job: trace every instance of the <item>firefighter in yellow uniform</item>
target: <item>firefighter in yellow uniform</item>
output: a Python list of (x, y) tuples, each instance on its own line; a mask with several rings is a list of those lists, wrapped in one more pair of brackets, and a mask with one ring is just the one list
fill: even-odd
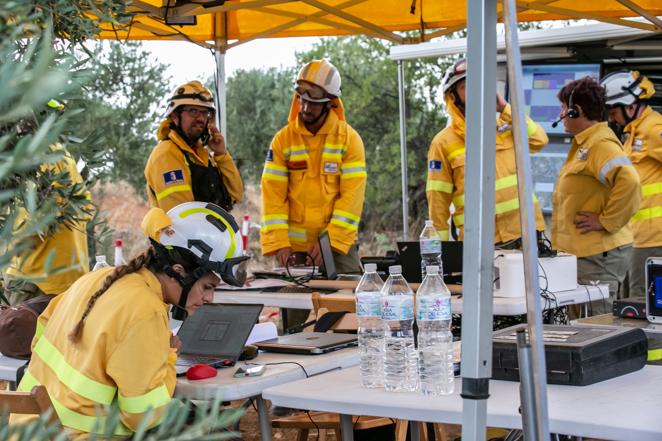
[[(120, 413), (120, 422), (114, 430), (114, 435), (128, 437), (140, 426), (147, 412), (152, 410), (151, 419), (142, 423), (148, 427), (158, 424), (166, 407), (171, 401), (176, 383), (175, 365), (180, 341), (171, 333), (167, 311), (171, 304), (191, 315), (204, 303), (212, 303), (214, 289), (221, 279), (239, 286), (244, 280), (235, 280), (237, 263), (245, 262), (238, 227), (230, 215), (215, 205), (198, 202), (190, 202), (178, 206), (166, 213), (158, 208), (152, 208), (143, 221), (143, 230), (151, 239), (151, 247), (126, 265), (101, 269), (82, 277), (67, 291), (54, 299), (39, 318), (28, 367), (18, 387), (19, 391), (30, 391), (36, 385), (45, 385), (58, 417), (71, 439), (86, 439), (91, 432), (103, 433), (108, 422), (105, 406), (118, 405)], [(32, 415), (11, 415), (10, 424), (17, 424), (36, 417)]]
[[(447, 110), (451, 120), (449, 125), (438, 133), (433, 139), (428, 152), (428, 173), (426, 191), (430, 216), (442, 240), (449, 240), (449, 220), (451, 202), (454, 206), (453, 223), (459, 230), (459, 240), (463, 239), (464, 212), (465, 164), (466, 143), (465, 108), (466, 60), (459, 60), (447, 73), (443, 81), (443, 92)], [(501, 113), (497, 119), (496, 156), (496, 171), (495, 244), (501, 248), (521, 248), (521, 237), (515, 155), (512, 128), (511, 107), (501, 96), (497, 94), (497, 110)], [(530, 150), (536, 153), (548, 143), (548, 137), (541, 126), (527, 118), (527, 126)], [(536, 231), (541, 232), (546, 229), (539, 205), (534, 195), (534, 206), (536, 217)]]
[[(89, 259), (86, 226), (92, 215), (93, 206), (89, 205), (86, 213), (68, 225), (56, 225), (53, 230), (34, 236), (32, 246), (15, 257), (5, 273), (5, 295), (12, 306), (42, 294), (58, 295), (69, 288), (73, 282), (89, 271)], [(42, 172), (64, 173), (68, 174), (68, 182), (58, 185), (65, 194), (77, 185), (79, 194), (89, 200), (91, 195), (83, 185), (84, 181), (77, 168), (76, 162), (70, 153), (60, 144), (53, 144), (50, 148), (54, 153), (61, 154), (62, 158), (54, 164), (45, 164), (41, 166)], [(25, 228), (31, 222), (26, 212), (22, 209), (16, 224), (18, 228)], [(54, 100), (50, 100), (49, 107), (63, 111), (64, 105)], [(67, 204), (68, 200), (58, 200), (58, 204)]]
[(264, 255), (276, 255), (283, 266), (294, 251), (308, 252), (318, 266), (322, 263), (317, 239), (324, 230), (328, 231), (338, 272), (355, 272), (361, 270), (358, 256), (357, 241), (366, 184), (366, 169), (364, 147), (360, 136), (346, 121), (340, 94), (340, 76), (336, 68), (326, 60), (315, 60), (306, 64), (298, 74), (288, 124), (275, 135), (268, 152), (262, 177), (262, 214), (261, 247)]
[(651, 80), (636, 71), (618, 71), (607, 76), (600, 82), (606, 90), (606, 104), (609, 110), (609, 119), (619, 127), (627, 137), (624, 143), (625, 150), (634, 167), (638, 172), (642, 187), (642, 199), (639, 209), (630, 220), (634, 241), (628, 276), (630, 296), (645, 296), (645, 262), (648, 257), (662, 257), (662, 115), (651, 108), (646, 101), (656, 93)]
[(150, 205), (167, 210), (183, 202), (198, 201), (214, 203), (229, 211), (243, 196), (243, 184), (238, 170), (225, 144), (224, 137), (214, 125), (214, 118), (216, 110), (211, 92), (198, 81), (193, 81), (176, 88), (169, 101), (166, 113), (166, 119), (162, 121), (157, 131), (159, 142), (150, 155), (144, 170), (147, 185), (146, 189)]
[(555, 248), (578, 256), (577, 275), (579, 283), (590, 284), (597, 281), (609, 284), (609, 298), (605, 301), (595, 301), (590, 304), (589, 314), (611, 313), (613, 300), (619, 294), (627, 272), (631, 254), (632, 234), (627, 222), (637, 212), (641, 196), (641, 188), (638, 175), (624, 151), (622, 145), (603, 119), (606, 113), (604, 89), (592, 78), (586, 77), (569, 83), (560, 90), (558, 97), (562, 107), (560, 115), (566, 132), (574, 136), (567, 158), (560, 172), (553, 194), (552, 243)]

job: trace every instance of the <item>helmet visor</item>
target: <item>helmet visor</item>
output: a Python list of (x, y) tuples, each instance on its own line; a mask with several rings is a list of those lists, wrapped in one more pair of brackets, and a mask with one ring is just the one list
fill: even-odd
[(327, 93), (321, 87), (304, 82), (299, 82), (295, 88), (295, 92), (302, 98), (309, 101), (314, 102), (324, 102), (331, 101)]
[(245, 284), (247, 277), (247, 271), (249, 256), (241, 256), (239, 257), (231, 258), (224, 261), (215, 263), (213, 271), (222, 279), (222, 281), (230, 285), (241, 287)]

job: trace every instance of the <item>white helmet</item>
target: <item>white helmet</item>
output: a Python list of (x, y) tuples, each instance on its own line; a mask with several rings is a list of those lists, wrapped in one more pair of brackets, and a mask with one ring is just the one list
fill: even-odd
[(634, 104), (640, 101), (651, 97), (655, 92), (653, 84), (644, 76), (637, 71), (618, 71), (605, 76), (600, 83), (604, 88), (606, 92), (606, 104), (608, 107), (621, 105), (625, 106)]
[(168, 116), (177, 108), (184, 105), (193, 105), (206, 107), (215, 112), (216, 110), (213, 97), (211, 91), (204, 86), (198, 81), (191, 81), (176, 88), (169, 99), (165, 116)]
[(176, 206), (167, 212), (167, 216), (159, 208), (152, 208), (145, 217), (142, 227), (145, 232), (157, 245), (157, 253), (177, 248), (185, 258), (191, 260), (191, 266), (196, 268), (196, 279), (209, 272), (213, 272), (225, 282), (233, 285), (242, 286), (245, 280), (245, 264), (248, 257), (243, 255), (243, 245), (239, 228), (232, 216), (221, 208), (214, 204), (202, 202), (187, 202)]
[(456, 83), (466, 78), (467, 70), (467, 64), (466, 59), (460, 59), (449, 69), (447, 71), (442, 81), (442, 86), (443, 94), (446, 95)]
[[(297, 76), (295, 83), (295, 92), (307, 101), (316, 102), (329, 102), (332, 98), (341, 96), (341, 77), (336, 67), (327, 60), (324, 59), (320, 60), (314, 60), (308, 63), (301, 68)], [(312, 84), (323, 90), (312, 87), (306, 87)]]

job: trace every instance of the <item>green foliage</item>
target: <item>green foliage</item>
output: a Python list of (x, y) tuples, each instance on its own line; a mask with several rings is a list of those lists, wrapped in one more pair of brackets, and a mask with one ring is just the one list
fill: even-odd
[[(139, 426), (131, 439), (135, 441), (179, 441), (200, 440), (205, 441), (235, 439), (239, 435), (230, 429), (239, 419), (244, 412), (244, 408), (234, 408), (226, 409), (222, 408), (222, 400), (218, 398), (208, 402), (198, 402), (195, 406), (189, 401), (174, 400), (169, 403), (158, 426), (149, 429), (148, 425), (154, 418), (154, 410), (149, 410), (143, 417)], [(7, 413), (0, 413), (0, 441), (44, 441), (52, 439), (64, 441), (68, 439), (64, 431), (56, 424), (48, 424), (49, 414), (43, 414), (38, 418), (24, 424), (7, 425)], [(114, 439), (112, 435), (117, 427), (121, 424), (119, 407), (115, 404), (106, 408), (104, 414), (108, 416), (104, 435), (90, 433), (89, 441), (102, 441)]]
[(279, 70), (272, 68), (267, 70), (239, 70), (228, 80), (227, 89), (227, 103), (228, 145), (244, 179), (250, 182), (259, 182), (267, 151), (271, 141), (276, 132), (286, 125), (292, 96), (292, 83), (295, 73), (292, 69)]
[(70, 97), (70, 104), (84, 110), (72, 120), (72, 137), (82, 138), (71, 150), (77, 156), (84, 158), (89, 167), (95, 169), (97, 179), (126, 180), (144, 197), (144, 166), (151, 151), (156, 144), (156, 130), (163, 117), (166, 99), (169, 95), (171, 79), (163, 74), (167, 66), (155, 61), (139, 42), (113, 42), (88, 44), (88, 48), (94, 55), (83, 64), (90, 78), (77, 96)]

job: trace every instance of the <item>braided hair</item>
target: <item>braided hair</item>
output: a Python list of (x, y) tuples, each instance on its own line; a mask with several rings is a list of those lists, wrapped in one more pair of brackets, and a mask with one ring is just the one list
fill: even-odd
[(144, 252), (131, 260), (125, 265), (117, 266), (104, 280), (101, 287), (89, 298), (85, 309), (81, 317), (69, 336), (70, 341), (73, 343), (79, 342), (86, 319), (98, 298), (106, 292), (114, 282), (127, 275), (136, 272), (142, 268), (145, 267), (155, 273), (169, 273), (173, 271), (171, 267), (174, 264), (179, 264), (183, 266), (186, 272), (191, 272), (197, 267), (186, 253), (191, 253), (187, 250), (183, 250), (179, 251), (175, 248), (167, 250), (165, 253), (157, 253), (154, 244)]

